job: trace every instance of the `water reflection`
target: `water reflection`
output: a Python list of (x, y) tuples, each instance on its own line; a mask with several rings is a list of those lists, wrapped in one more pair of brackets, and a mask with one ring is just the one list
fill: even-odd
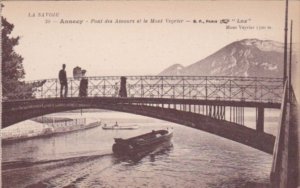
[(168, 157), (173, 150), (173, 146), (174, 147), (172, 143), (168, 146), (166, 146), (157, 151), (158, 152), (152, 153), (150, 155), (150, 160), (151, 162), (155, 162), (156, 160), (161, 158), (164, 157)]

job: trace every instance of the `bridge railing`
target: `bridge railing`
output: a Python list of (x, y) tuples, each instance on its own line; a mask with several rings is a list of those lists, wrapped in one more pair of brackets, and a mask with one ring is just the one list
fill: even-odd
[(281, 112), (279, 122), (278, 130), (274, 146), (273, 159), (273, 161), (270, 175), (271, 185), (272, 187), (277, 188), (282, 188), (289, 187), (288, 185), (288, 181), (289, 155), (290, 133), (290, 123), (291, 125), (290, 118), (290, 102), (293, 100), (290, 100), (291, 95), (290, 97), (289, 90), (293, 91), (291, 90), (293, 89), (289, 89), (286, 82), (285, 84), (283, 98), (282, 96), (281, 108)]
[[(126, 76), (126, 87), (127, 97), (144, 98), (163, 98), (186, 99), (220, 100), (239, 101), (268, 102), (280, 103), (283, 89), (282, 78), (276, 78), (232, 77), (226, 76), (219, 77), (201, 76)], [(30, 91), (16, 92), (7, 95), (7, 100), (13, 100), (39, 98), (56, 98), (60, 97), (60, 84), (58, 79), (47, 79), (28, 82), (26, 83), (34, 86)], [(88, 82), (87, 97), (119, 97), (119, 92), (121, 85), (120, 76), (101, 76), (99, 77), (87, 77)], [(68, 93), (67, 97), (78, 97), (79, 95), (80, 79), (68, 78)], [(44, 84), (35, 84), (41, 82)]]

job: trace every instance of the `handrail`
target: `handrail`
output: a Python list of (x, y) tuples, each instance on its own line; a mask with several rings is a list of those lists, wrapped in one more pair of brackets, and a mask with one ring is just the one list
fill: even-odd
[[(190, 76), (189, 75), (183, 76), (170, 76), (150, 75), (130, 75), (126, 76), (126, 75), (122, 77), (124, 77), (133, 79), (134, 78), (148, 78), (146, 79), (153, 78), (179, 78), (177, 79), (187, 78), (192, 79), (190, 78), (205, 79), (227, 79), (231, 80), (236, 79), (234, 80), (249, 81), (253, 80), (260, 81), (275, 81), (282, 82), (283, 80), (282, 78), (264, 77), (252, 77), (232, 76), (196, 76), (198, 75)], [(118, 79), (123, 76), (90, 76), (85, 78), (90, 79), (97, 79), (102, 78), (113, 79)], [(59, 79), (57, 78), (48, 78), (46, 79), (40, 79), (24, 81), (24, 83), (31, 83), (43, 81), (45, 80), (50, 81), (55, 81)], [(78, 78), (69, 77), (66, 79), (71, 80), (77, 80), (81, 78)]]
[[(280, 103), (283, 87), (281, 78), (242, 77), (194, 76), (128, 76), (127, 79), (124, 90), (128, 93), (127, 97), (160, 98), (200, 99), (219, 100), (232, 100), (276, 103)], [(58, 79), (46, 79), (44, 80), (34, 81), (22, 83), (22, 87), (15, 91), (10, 92), (6, 91), (4, 100), (7, 101), (23, 100), (37, 98), (60, 98), (60, 83)], [(121, 86), (121, 76), (99, 76), (97, 77), (86, 77), (88, 84), (86, 91), (88, 97), (118, 97)], [(80, 97), (80, 78), (68, 78), (68, 93), (67, 97)]]
[(287, 80), (284, 85), (284, 93), (282, 97), (281, 107), (281, 111), (280, 115), (279, 124), (278, 130), (274, 146), (273, 155), (273, 161), (272, 165), (270, 178), (273, 183), (278, 185), (278, 183), (277, 182), (279, 177), (278, 176), (279, 169), (281, 168), (282, 162), (282, 158), (283, 144), (285, 137), (284, 133), (285, 127), (286, 114), (288, 98), (288, 95)]

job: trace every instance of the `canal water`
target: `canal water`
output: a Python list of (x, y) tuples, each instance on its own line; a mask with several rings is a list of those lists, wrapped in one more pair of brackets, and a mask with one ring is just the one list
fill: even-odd
[[(12, 188), (31, 187), (39, 188), (48, 187), (63, 187), (67, 188), (80, 187), (99, 187), (103, 188), (136, 187), (158, 187), (233, 188), (258, 188), (267, 186), (273, 156), (268, 154), (223, 138), (191, 128), (176, 124), (151, 118), (123, 113), (106, 111), (108, 112), (68, 113), (52, 114), (52, 116), (75, 118), (85, 117), (88, 122), (101, 121), (111, 126), (117, 121), (119, 125), (128, 125), (137, 124), (141, 127), (136, 130), (104, 130), (100, 127), (43, 138), (39, 138), (18, 142), (2, 144), (2, 187)], [(148, 155), (138, 161), (133, 161), (116, 157), (112, 153), (113, 138), (118, 137), (124, 138), (144, 133), (156, 129), (164, 129), (173, 128), (174, 135), (172, 140), (173, 146), (152, 155)], [(266, 128), (270, 133), (275, 134), (277, 129), (278, 111), (271, 111), (266, 119)], [(250, 112), (246, 119), (251, 127), (255, 119)]]

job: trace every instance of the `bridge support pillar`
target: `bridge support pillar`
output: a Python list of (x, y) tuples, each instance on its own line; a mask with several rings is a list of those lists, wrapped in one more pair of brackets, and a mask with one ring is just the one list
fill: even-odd
[(264, 108), (262, 107), (258, 107), (257, 110), (257, 117), (256, 126), (256, 130), (259, 132), (264, 132)]

